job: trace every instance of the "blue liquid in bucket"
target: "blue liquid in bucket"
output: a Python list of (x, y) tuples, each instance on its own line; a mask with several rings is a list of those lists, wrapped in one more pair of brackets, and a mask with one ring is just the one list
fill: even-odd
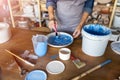
[(48, 44), (49, 43), (53, 45), (60, 45), (58, 46), (66, 45), (72, 42), (72, 41), (71, 37), (66, 35), (60, 34), (60, 35), (56, 37), (57, 36), (50, 36), (48, 40)]
[(92, 24), (84, 26), (83, 30), (84, 29), (87, 33), (94, 35), (103, 36), (110, 34), (111, 31), (107, 28), (104, 26), (97, 24)]

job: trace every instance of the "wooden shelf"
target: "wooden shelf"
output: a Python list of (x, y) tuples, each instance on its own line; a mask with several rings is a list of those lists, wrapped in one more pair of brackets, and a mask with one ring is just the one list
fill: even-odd
[(20, 5), (16, 5), (12, 7), (12, 11), (13, 10), (20, 7)]
[[(8, 2), (8, 4), (10, 12), (11, 19), (13, 27), (16, 27), (15, 22), (15, 17), (22, 17), (33, 18), (37, 18), (33, 20), (35, 20), (40, 19), (38, 20), (41, 20), (41, 14), (40, 10), (41, 10), (40, 8), (42, 8), (39, 6), (40, 4), (40, 0), (34, 0), (34, 3), (32, 0), (32, 2), (29, 0), (7, 0)], [(39, 7), (37, 8), (38, 10), (37, 11), (39, 12), (37, 17), (35, 14), (35, 9), (34, 11), (33, 9), (33, 14), (31, 13), (32, 14), (26, 13), (23, 12), (23, 7), (24, 5), (27, 6), (23, 3), (29, 2), (28, 3), (30, 2), (30, 5), (32, 5), (34, 10), (34, 6), (36, 3)], [(44, 5), (43, 4), (42, 9), (43, 10), (45, 10), (44, 6), (46, 5)], [(40, 21), (39, 22), (39, 26), (41, 26), (41, 21)], [(15, 1), (16, 3), (13, 5), (13, 4)], [(37, 21), (35, 21), (35, 22), (36, 22)]]
[(41, 4), (41, 11), (47, 11), (46, 6), (45, 4)]
[(31, 18), (35, 18), (35, 16), (34, 15), (30, 16), (29, 14), (27, 15), (22, 12), (24, 11), (16, 11), (18, 12), (14, 12), (13, 15), (15, 17), (22, 17)]
[(110, 17), (109, 28), (111, 28), (114, 16), (116, 9), (118, 0), (114, 0), (114, 3), (111, 16)]

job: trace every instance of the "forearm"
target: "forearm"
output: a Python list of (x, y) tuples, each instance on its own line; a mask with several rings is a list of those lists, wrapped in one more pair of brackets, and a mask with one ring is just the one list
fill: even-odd
[(48, 9), (49, 20), (51, 20), (55, 18), (54, 15), (54, 7), (53, 6), (49, 6)]
[(81, 28), (82, 28), (82, 27), (85, 23), (89, 15), (89, 13), (88, 12), (84, 12), (82, 16), (81, 20), (78, 26)]

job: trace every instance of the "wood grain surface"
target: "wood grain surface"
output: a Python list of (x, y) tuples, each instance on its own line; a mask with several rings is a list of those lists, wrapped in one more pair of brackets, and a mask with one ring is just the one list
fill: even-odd
[[(82, 43), (82, 39), (78, 38), (76, 39), (75, 39), (73, 43), (69, 46), (67, 48), (71, 49), (73, 55), (86, 63), (86, 66), (80, 69), (76, 68), (76, 67), (72, 62), (71, 60), (64, 61), (60, 60), (57, 56), (57, 60), (62, 61), (65, 65), (65, 70), (63, 73), (55, 75), (51, 74), (49, 74), (46, 70), (46, 66), (48, 62), (52, 61), (53, 60), (49, 58), (53, 55), (58, 54), (58, 50), (61, 48), (55, 48), (48, 46), (48, 50), (46, 55), (42, 57), (39, 57), (36, 63), (34, 68), (30, 68), (27, 64), (26, 66), (23, 62), (23, 64), (22, 66), (29, 71), (33, 70), (38, 69), (45, 71), (47, 74), (47, 80), (70, 80), (74, 77), (79, 75), (99, 64), (108, 59), (110, 59), (113, 61), (109, 64), (108, 64), (101, 68), (91, 73), (80, 79), (81, 80), (113, 80), (119, 76), (120, 76), (120, 55), (117, 54), (112, 51), (110, 47), (110, 41), (109, 44), (107, 47), (106, 51), (104, 55), (100, 57), (92, 57), (87, 55), (82, 52), (81, 47)], [(47, 32), (34, 31), (19, 29), (12, 29), (12, 36), (9, 41), (8, 41), (4, 43), (0, 44), (0, 65), (2, 72), (3, 80), (24, 80), (25, 75), (20, 75), (21, 71), (19, 66), (16, 62), (13, 56), (12, 56), (5, 51), (4, 50), (4, 49), (8, 49), (9, 50), (17, 55), (23, 54), (22, 53), (26, 50), (34, 51), (33, 50), (32, 40), (31, 40), (33, 35), (38, 34), (42, 34), (46, 35), (49, 33)]]

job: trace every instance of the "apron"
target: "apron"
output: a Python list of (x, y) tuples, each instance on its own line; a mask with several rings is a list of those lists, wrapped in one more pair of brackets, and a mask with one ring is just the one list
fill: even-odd
[(84, 4), (86, 0), (58, 0), (57, 3), (56, 14), (58, 25), (58, 31), (69, 32), (69, 33), (73, 33), (75, 29), (78, 25), (80, 22), (82, 16)]

